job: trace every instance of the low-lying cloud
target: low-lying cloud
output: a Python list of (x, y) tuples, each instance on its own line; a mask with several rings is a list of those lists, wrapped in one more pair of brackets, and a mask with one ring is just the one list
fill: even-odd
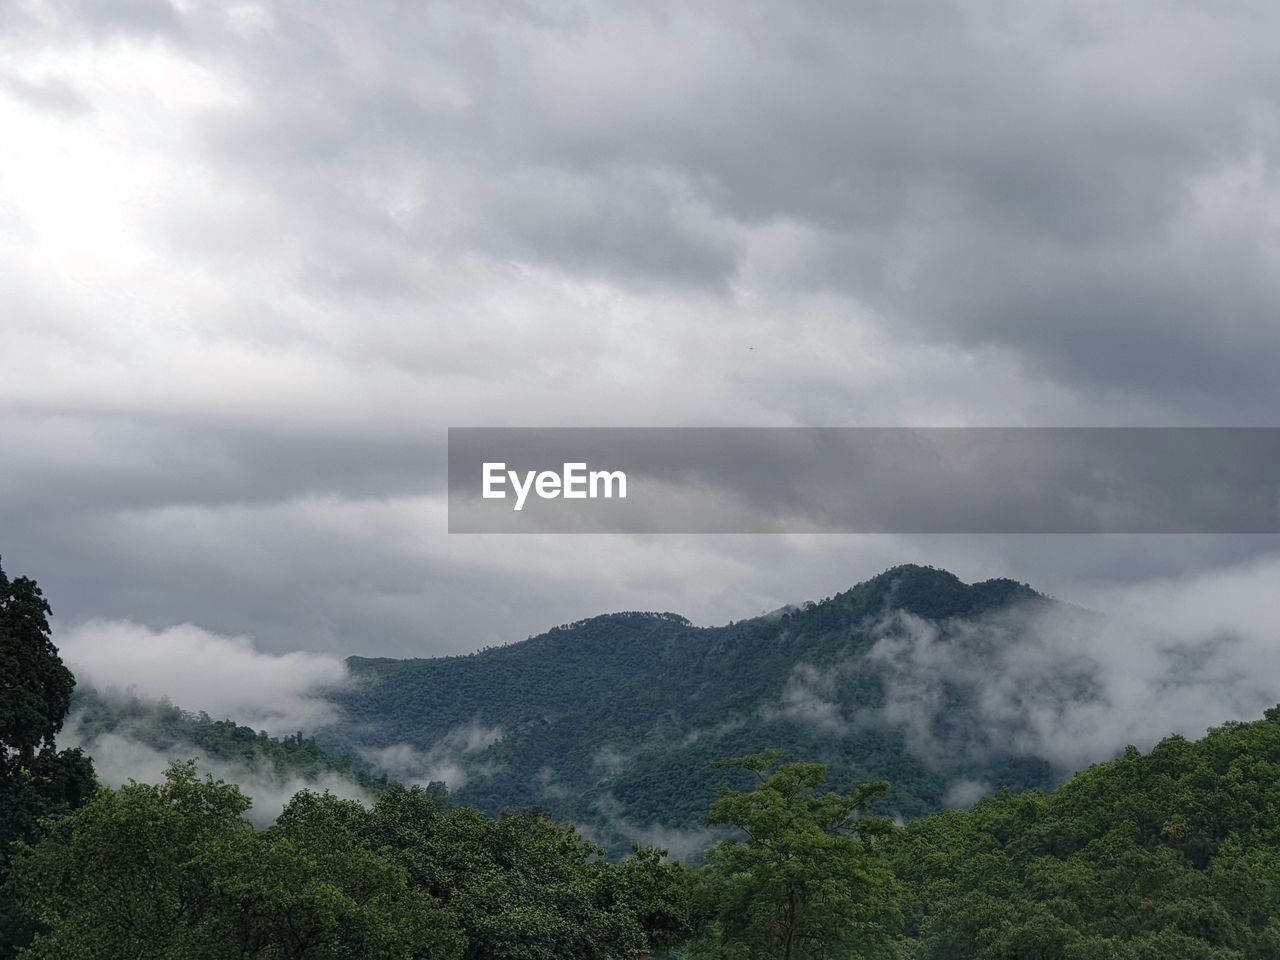
[(253, 801), (248, 817), (259, 827), (265, 827), (275, 820), (292, 797), (300, 791), (328, 792), (340, 797), (368, 803), (373, 800), (368, 792), (355, 782), (337, 773), (330, 772), (311, 777), (281, 773), (265, 760), (235, 762), (213, 757), (196, 745), (179, 742), (161, 750), (144, 739), (144, 733), (128, 724), (109, 732), (89, 735), (82, 728), (80, 715), (72, 714), (58, 738), (60, 748), (81, 748), (93, 759), (95, 772), (101, 781), (112, 787), (119, 787), (131, 781), (154, 784), (163, 781), (165, 771), (173, 761), (195, 759), (199, 772), (236, 785)]
[[(1145, 749), (1171, 733), (1193, 737), (1226, 720), (1255, 718), (1280, 700), (1280, 561), (1270, 560), (1207, 575), (1164, 580), (1113, 592), (1107, 599), (1108, 615), (1098, 616), (1072, 607), (1025, 608), (974, 621), (938, 624), (900, 613), (880, 625), (880, 636), (866, 660), (882, 669), (886, 700), (876, 719), (903, 728), (914, 751), (939, 761), (997, 749), (1043, 756), (1066, 774), (1109, 757), (1131, 744)], [(963, 724), (951, 731), (942, 720), (957, 691), (969, 702)]]
[(360, 748), (360, 755), (379, 770), (395, 780), (410, 784), (425, 785), (441, 781), (451, 790), (460, 789), (474, 778), (490, 775), (495, 768), (492, 762), (477, 759), (477, 755), (500, 741), (504, 734), (502, 728), (475, 721), (454, 728), (429, 748), (421, 749), (404, 741), (382, 747)]
[(324, 696), (347, 682), (348, 674), (344, 661), (331, 655), (301, 651), (276, 655), (258, 650), (250, 636), (222, 636), (189, 623), (158, 630), (125, 620), (92, 620), (57, 631), (56, 639), (63, 658), (82, 682), (102, 690), (118, 689), (153, 699), (167, 697), (186, 711), (205, 712), (216, 719), (230, 719), (276, 735), (315, 731), (338, 720), (337, 710)]
[[(873, 625), (870, 650), (834, 663), (801, 663), (795, 667), (775, 701), (761, 710), (764, 721), (791, 723), (833, 737), (855, 737), (872, 726), (900, 731), (909, 750), (951, 780), (946, 805), (968, 806), (992, 785), (972, 777), (986, 762), (1016, 754), (1046, 759), (1063, 777), (1116, 755), (1131, 744), (1145, 750), (1172, 733), (1194, 738), (1224, 721), (1254, 719), (1280, 701), (1280, 559), (1270, 558), (1203, 575), (1159, 579), (1097, 595), (1098, 612), (1064, 604), (1025, 604), (976, 618), (932, 621), (897, 610)], [(878, 676), (884, 699), (875, 707), (847, 694), (851, 677)]]
[(611, 793), (606, 793), (593, 804), (594, 817), (590, 821), (576, 825), (583, 836), (609, 849), (620, 850), (631, 844), (654, 847), (665, 851), (673, 859), (685, 862), (695, 862), (723, 836), (723, 832), (704, 827), (678, 828), (655, 822), (641, 823), (625, 815), (625, 806)]
[(842, 669), (824, 669), (812, 664), (802, 663), (796, 666), (783, 689), (780, 706), (767, 706), (761, 709), (761, 718), (766, 721), (787, 720), (802, 726), (812, 727), (826, 734), (843, 735), (849, 732), (849, 725), (835, 696), (841, 679)]

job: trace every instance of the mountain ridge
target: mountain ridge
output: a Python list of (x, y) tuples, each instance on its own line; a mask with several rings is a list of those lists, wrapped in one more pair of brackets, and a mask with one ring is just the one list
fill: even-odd
[(1059, 602), (1037, 591), (1027, 583), (1008, 578), (996, 578), (966, 583), (950, 571), (928, 565), (906, 563), (896, 565), (843, 591), (821, 600), (790, 604), (756, 616), (730, 621), (724, 625), (698, 626), (682, 614), (669, 611), (630, 610), (599, 614), (551, 627), (536, 635), (463, 653), (434, 657), (400, 657), (349, 655), (345, 662), (412, 662), (450, 660), (474, 657), (551, 637), (559, 633), (611, 620), (631, 618), (674, 622), (698, 630), (714, 630), (755, 622), (770, 622), (825, 605), (859, 599), (862, 591), (880, 597), (884, 608), (905, 582), (911, 586), (911, 599), (907, 611), (924, 617), (955, 616), (971, 611), (971, 605), (940, 603), (935, 597), (923, 603), (919, 591), (940, 589), (952, 600), (958, 595), (998, 602), (1015, 600)]
[[(968, 585), (947, 570), (902, 564), (830, 597), (773, 614), (701, 628), (678, 614), (634, 611), (586, 618), (513, 643), (448, 658), (347, 658), (353, 683), (332, 699), (351, 722), (320, 734), (321, 743), (341, 752), (361, 754), (393, 778), (422, 782), (445, 778), (459, 801), (491, 811), (540, 804), (558, 816), (584, 823), (612, 819), (646, 827), (693, 828), (718, 777), (711, 762), (771, 747), (828, 761), (838, 773), (892, 782), (888, 806), (908, 818), (942, 808), (959, 773), (941, 769), (911, 749), (906, 732), (876, 718), (885, 701), (884, 664), (876, 657), (877, 645), (898, 622), (937, 624), (944, 643), (948, 626), (1063, 606), (1025, 584), (1004, 577)], [(1050, 786), (1057, 775), (1043, 759), (1014, 751), (974, 760), (959, 779), (1015, 789)]]

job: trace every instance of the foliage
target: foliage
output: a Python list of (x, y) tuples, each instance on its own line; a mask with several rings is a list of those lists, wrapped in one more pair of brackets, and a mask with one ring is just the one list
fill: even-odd
[(704, 873), (711, 924), (692, 952), (698, 958), (807, 960), (837, 956), (849, 958), (884, 958), (898, 955), (892, 935), (899, 920), (899, 891), (882, 851), (882, 841), (895, 829), (891, 821), (864, 815), (869, 803), (888, 788), (883, 782), (860, 785), (848, 793), (821, 790), (828, 776), (824, 765), (803, 762), (777, 768), (773, 754), (741, 757), (728, 763), (756, 774), (759, 784), (750, 791), (725, 790), (710, 810), (708, 823), (732, 827), (743, 836), (722, 841), (710, 851)]
[(299, 793), (270, 829), (257, 833), (244, 817), (250, 801), (234, 786), (196, 776), (194, 763), (172, 765), (163, 784), (102, 789), (88, 805), (50, 824), (40, 842), (20, 847), (5, 895), (43, 931), (21, 956), (32, 959), (105, 960), (121, 957), (288, 960), (443, 958), (447, 960), (633, 960), (636, 954), (681, 943), (690, 934), (689, 872), (651, 849), (618, 864), (607, 862), (601, 849), (535, 811), (491, 819), (470, 808), (442, 808), (428, 790), (394, 788), (370, 808), (326, 794)]
[(196, 776), (194, 764), (174, 764), (162, 785), (132, 784), (118, 790), (103, 789), (89, 804), (53, 824), (38, 844), (19, 850), (9, 884), (15, 900), (47, 929), (22, 956), (34, 960), (114, 960), (121, 957), (147, 957), (161, 960), (256, 958), (263, 960), (333, 960), (340, 958), (458, 958), (462, 941), (450, 917), (426, 894), (410, 886), (404, 870), (384, 856), (343, 840), (341, 835), (294, 837), (257, 833), (243, 816), (250, 803), (236, 787)]
[(664, 862), (658, 851), (641, 850), (620, 865), (607, 862), (602, 849), (580, 837), (572, 827), (559, 826), (537, 811), (509, 814), (493, 819), (471, 808), (442, 809), (430, 794), (418, 788), (393, 788), (378, 799), (372, 810), (329, 796), (300, 793), (284, 812), (272, 832), (287, 837), (345, 836), (372, 850), (383, 850), (404, 868), (414, 888), (425, 891), (447, 907), (466, 933), (466, 960), (569, 960), (575, 958), (630, 960), (639, 953), (678, 942), (688, 932), (687, 873), (680, 865)]
[(1002, 793), (968, 810), (937, 815), (912, 823), (893, 844), (893, 869), (911, 890), (909, 916), (916, 957), (931, 960), (1000, 960), (1029, 957), (1075, 960), (1178, 957), (1211, 960), (1260, 960), (1280, 955), (1280, 835), (1280, 711), (1272, 710), (1262, 722), (1226, 724), (1196, 743), (1172, 736), (1145, 756), (1132, 747), (1119, 759), (1092, 767), (1052, 793)]
[[(63, 724), (75, 679), (62, 662), (50, 638), (48, 619), (51, 610), (36, 582), (22, 576), (11, 580), (0, 568), (0, 884), (7, 875), (13, 842), (34, 837), (39, 819), (68, 811), (87, 800), (95, 785), (90, 761), (78, 750), (58, 751), (53, 740)], [(0, 958), (7, 958), (33, 934), (31, 926), (13, 915), (7, 903), (0, 902)]]
[(38, 751), (51, 746), (66, 714), (75, 679), (59, 657), (50, 637), (48, 618), (50, 608), (37, 584), (24, 576), (10, 580), (0, 568), (0, 763), (6, 771), (28, 764)]
[(368, 807), (325, 794), (298, 793), (272, 828), (258, 833), (243, 818), (248, 802), (235, 787), (196, 777), (192, 765), (175, 765), (163, 785), (104, 790), (74, 813), (49, 821), (37, 843), (20, 845), (4, 895), (44, 931), (22, 957), (97, 960), (124, 956), (226, 958), (438, 957), (453, 960), (631, 960), (639, 954), (681, 952), (692, 960), (906, 957), (922, 960), (1266, 960), (1280, 953), (1280, 722), (1280, 707), (1255, 724), (1227, 723), (1196, 743), (1172, 736), (1145, 756), (1136, 750), (1082, 773), (1052, 793), (1002, 793), (967, 810), (929, 816), (901, 829), (867, 812), (884, 784), (829, 791), (827, 767), (813, 763), (778, 765), (776, 754), (751, 755), (720, 766), (754, 781), (750, 789), (723, 788), (706, 821), (735, 835), (716, 844), (695, 872), (647, 848), (612, 863), (601, 848), (535, 810), (490, 817), (473, 808), (442, 805), (429, 790), (394, 786)]

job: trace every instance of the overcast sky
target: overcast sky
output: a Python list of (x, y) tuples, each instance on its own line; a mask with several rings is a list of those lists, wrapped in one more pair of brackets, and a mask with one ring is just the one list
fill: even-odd
[(152, 638), (184, 623), (272, 651), (421, 655), (465, 651), (611, 609), (665, 609), (711, 624), (830, 594), (899, 561), (944, 565), (968, 580), (1009, 575), (1084, 604), (1118, 584), (1226, 573), (1280, 549), (1274, 537), (480, 537), (445, 533), (444, 443), (446, 426), (679, 425), (1275, 425), (1280, 404), (1280, 7), (1267, 2), (752, 2), (202, 2), (198, 0), (17, 1), (0, 5), (0, 554), (9, 573), (34, 575), (49, 593), (61, 629), (126, 620)]

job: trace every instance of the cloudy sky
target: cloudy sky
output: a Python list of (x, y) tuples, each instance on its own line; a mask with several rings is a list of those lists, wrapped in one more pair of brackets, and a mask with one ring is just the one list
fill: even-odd
[(426, 655), (475, 649), (609, 609), (669, 609), (713, 623), (840, 590), (898, 561), (935, 563), (970, 579), (1007, 574), (1077, 602), (1098, 602), (1118, 585), (1258, 573), (1280, 546), (1269, 537), (514, 537), (445, 533), (444, 430), (451, 426), (1274, 425), (1280, 404), (1280, 8), (1264, 2), (933, 2), (500, 2), (232, 3), (197, 0), (19, 0), (0, 6), (0, 551), (7, 571), (38, 578), (66, 635), (176, 643), (202, 630), (241, 651)]

